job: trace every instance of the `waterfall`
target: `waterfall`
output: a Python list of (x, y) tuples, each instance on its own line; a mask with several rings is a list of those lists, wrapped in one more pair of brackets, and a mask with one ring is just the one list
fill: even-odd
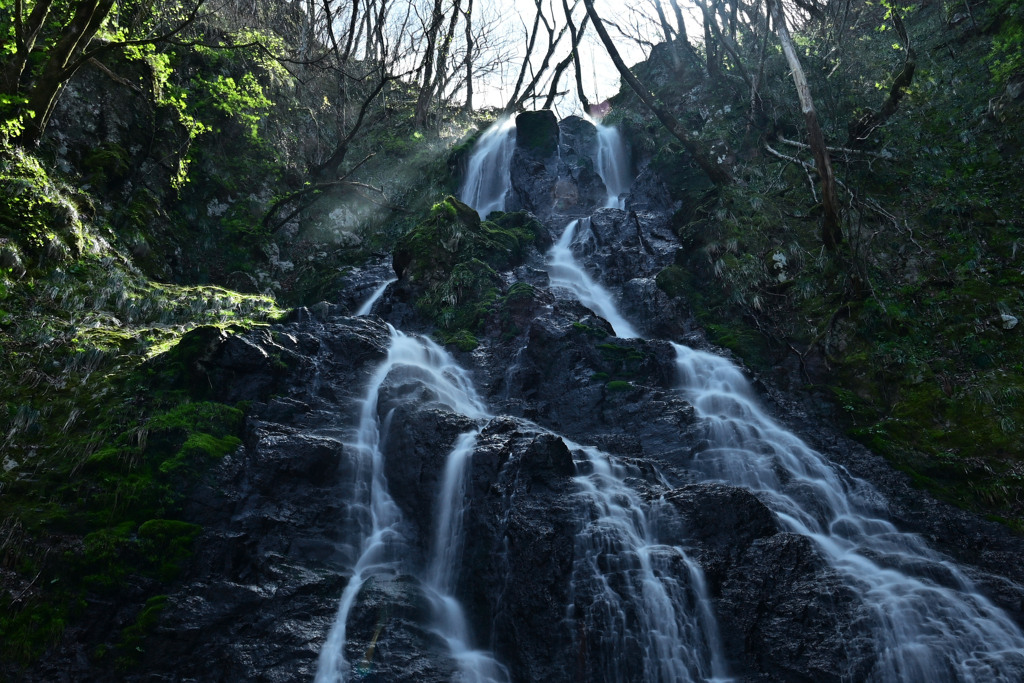
[(565, 227), (559, 240), (551, 247), (546, 257), (546, 266), (549, 274), (551, 286), (564, 288), (568, 290), (584, 305), (592, 310), (611, 324), (617, 337), (625, 338), (636, 338), (641, 336), (618, 311), (610, 294), (602, 287), (593, 281), (578, 262), (572, 250), (573, 244), (579, 241), (578, 229), (581, 224), (589, 227), (589, 219), (579, 219), (571, 222)]
[(509, 680), (508, 672), (489, 653), (472, 648), (469, 628), (462, 607), (454, 596), (462, 550), (464, 501), (468, 468), (479, 432), (475, 430), (461, 435), (446, 460), (444, 476), (436, 512), (437, 522), (432, 552), (426, 571), (426, 594), (434, 615), (436, 631), (446, 642), (459, 667), (463, 683), (505, 683)]
[(376, 302), (384, 293), (389, 285), (397, 281), (397, 278), (391, 278), (380, 285), (375, 290), (359, 308), (354, 315), (359, 316), (364, 316), (370, 314), (373, 306)]
[[(737, 368), (723, 358), (675, 344), (682, 391), (689, 397), (706, 433), (706, 444), (691, 466), (705, 478), (751, 489), (775, 514), (785, 528), (809, 538), (827, 561), (860, 597), (872, 617), (877, 658), (867, 680), (877, 683), (905, 681), (1024, 681), (1024, 635), (1016, 624), (979, 592), (955, 564), (931, 550), (918, 536), (901, 532), (878, 514), (880, 495), (868, 484), (840, 474), (825, 458), (771, 420), (755, 402), (751, 388)], [(634, 575), (642, 576), (644, 614), (661, 614), (656, 623), (646, 624), (638, 638), (653, 637), (659, 642), (643, 642), (643, 653), (660, 652), (658, 661), (645, 661), (644, 680), (699, 680), (723, 675), (716, 659), (714, 623), (705, 599), (689, 599), (698, 609), (684, 616), (647, 603), (663, 592), (679, 591), (679, 583), (662, 584), (652, 563), (654, 543), (641, 533), (646, 523), (630, 489), (609, 484), (612, 465), (586, 450), (594, 474), (577, 479), (592, 502), (593, 518), (580, 546), (594, 576), (600, 574), (597, 558), (608, 565), (607, 553), (619, 559), (623, 548), (631, 548)], [(612, 296), (584, 273), (571, 250), (581, 221), (572, 221), (547, 256), (552, 285), (566, 287), (582, 302), (609, 321), (620, 335), (638, 336), (615, 308)], [(609, 190), (609, 206), (619, 207), (630, 182), (622, 180), (625, 156), (616, 133), (599, 126), (598, 169)], [(606, 582), (587, 618), (603, 621), (610, 651), (620, 653), (626, 648), (621, 598)], [(612, 656), (605, 672), (609, 680), (624, 680), (624, 673)], [(685, 569), (674, 576), (699, 576), (699, 569), (679, 553)], [(687, 643), (689, 659), (663, 639)], [(705, 628), (704, 640), (690, 638), (691, 632)], [(703, 643), (704, 658), (693, 658)], [(691, 580), (693, 591), (699, 589), (700, 581)], [(665, 604), (678, 605), (683, 597)]]
[[(387, 357), (373, 373), (363, 399), (355, 441), (347, 445), (354, 458), (355, 472), (348, 497), (359, 540), (359, 553), (352, 568), (352, 574), (342, 594), (334, 622), (320, 654), (316, 683), (333, 683), (349, 680), (353, 670), (344, 653), (347, 621), (360, 590), (369, 578), (392, 578), (398, 575), (409, 549), (400, 509), (389, 493), (381, 444), (389, 420), (382, 425), (378, 415), (378, 401), (382, 387), (389, 378), (398, 375), (418, 380), (430, 387), (437, 402), (472, 419), (485, 419), (487, 415), (467, 373), (442, 349), (429, 340), (409, 336), (389, 326), (392, 337)], [(486, 654), (469, 650), (468, 632), (460, 608), (452, 595), (454, 568), (448, 565), (458, 559), (444, 549), (461, 544), (452, 534), (461, 535), (461, 513), (453, 510), (462, 504), (461, 488), (455, 482), (464, 476), (465, 463), (472, 451), (471, 433), (459, 439), (450, 457), (439, 506), (450, 520), (438, 530), (438, 541), (428, 574), (423, 583), (429, 599), (446, 606), (438, 611), (435, 629), (449, 645), (454, 658), (462, 671), (501, 670)], [(466, 680), (502, 681), (498, 676), (467, 676)]]
[(624, 142), (617, 128), (595, 123), (597, 130), (597, 169), (606, 187), (608, 196), (605, 208), (625, 209), (625, 195), (629, 190), (632, 183), (629, 159)]
[(460, 200), (477, 210), (481, 218), (486, 218), (491, 212), (504, 210), (506, 196), (511, 187), (510, 170), (510, 161), (515, 145), (515, 120), (511, 119), (500, 119), (490, 126), (479, 138), (470, 157), (464, 181), (459, 193)]
[(584, 455), (582, 473), (576, 477), (582, 504), (581, 528), (577, 534), (572, 590), (580, 612), (569, 615), (584, 622), (583, 632), (600, 634), (598, 647), (594, 648), (595, 671), (603, 681), (642, 681), (646, 683), (726, 680), (717, 627), (700, 567), (679, 547), (658, 542), (655, 519), (661, 502), (646, 504), (625, 482), (626, 476), (639, 476), (597, 449), (567, 442), (571, 449)]
[[(720, 482), (750, 490), (772, 511), (782, 528), (811, 540), (821, 557), (858, 597), (874, 638), (874, 660), (864, 679), (873, 683), (905, 681), (1024, 681), (1024, 636), (1017, 624), (978, 591), (963, 571), (912, 534), (902, 532), (886, 519), (881, 493), (835, 466), (764, 413), (739, 369), (723, 358), (674, 344), (681, 391), (693, 406), (703, 434), (686, 474), (690, 480)], [(659, 538), (659, 517), (672, 511), (669, 503), (637, 492), (629, 480), (644, 480), (645, 474), (597, 449), (564, 440), (575, 458), (577, 521), (567, 617), (574, 623), (573, 635), (595, 681), (643, 683), (729, 680), (716, 620), (701, 568), (683, 547)], [(479, 423), (490, 418), (468, 375), (439, 346), (392, 329), (388, 356), (373, 373), (364, 398), (354, 441), (346, 445), (356, 462), (350, 497), (358, 547), (352, 550), (351, 576), (340, 599), (336, 618), (320, 657), (317, 683), (348, 680), (353, 674), (344, 654), (347, 619), (362, 587), (372, 577), (386, 579), (408, 570), (404, 558), (411, 553), (406, 523), (388, 490), (380, 444), (391, 420), (378, 418), (378, 398), (387, 379), (401, 372), (426, 384), (437, 402)], [(429, 627), (448, 647), (462, 682), (507, 683), (513, 676), (489, 653), (475, 648), (466, 616), (455, 595), (462, 555), (466, 491), (472, 458), (480, 432), (478, 427), (459, 436), (445, 461), (425, 568), (418, 579), (431, 614)], [(590, 235), (589, 217), (570, 221), (545, 257), (551, 286), (563, 289), (610, 323), (618, 337), (641, 336), (617, 309), (613, 296), (584, 270), (577, 259)], [(509, 185), (508, 164), (514, 142), (514, 122), (498, 122), (482, 135), (471, 158), (461, 198), (483, 215), (502, 208)], [(598, 125), (597, 168), (608, 190), (607, 208), (621, 208), (631, 183), (624, 145), (616, 130)], [(359, 311), (365, 314), (384, 290), (382, 286)]]
[(927, 547), (918, 536), (901, 532), (874, 512), (878, 495), (868, 484), (841, 475), (818, 453), (770, 419), (754, 401), (752, 391), (738, 369), (723, 358), (675, 344), (682, 387), (704, 424), (708, 446), (697, 455), (693, 467), (712, 479), (750, 488), (773, 510), (785, 527), (812, 540), (828, 563), (842, 575), (871, 612), (878, 656), (868, 680), (876, 682), (919, 681), (1015, 681), (1024, 679), (1024, 634), (1003, 612), (981, 595), (959, 568)]
[[(594, 649), (595, 671), (606, 681), (642, 681), (646, 683), (728, 680), (715, 619), (701, 568), (679, 547), (659, 543), (654, 520), (662, 503), (647, 504), (625, 482), (626, 477), (638, 475), (597, 449), (567, 442), (570, 448), (585, 457), (577, 466), (582, 512), (577, 536), (572, 588), (580, 612), (569, 615), (585, 624), (583, 631), (600, 633), (598, 646)], [(589, 217), (570, 222), (545, 257), (551, 285), (569, 290), (580, 302), (609, 322), (617, 336), (626, 338), (641, 336), (618, 310), (610, 293), (588, 275), (573, 253), (573, 245), (581, 246), (591, 237)], [(624, 146), (616, 129), (598, 126), (598, 170), (609, 192), (607, 207), (621, 209), (630, 183)]]

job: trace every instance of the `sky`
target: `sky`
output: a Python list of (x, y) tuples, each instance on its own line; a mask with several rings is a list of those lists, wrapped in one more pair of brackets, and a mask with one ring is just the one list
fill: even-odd
[[(475, 0), (485, 5), (483, 11), (503, 11), (507, 14), (503, 24), (511, 34), (513, 51), (519, 55), (510, 64), (504, 77), (475, 85), (478, 89), (478, 105), (502, 106), (512, 92), (526, 46), (528, 32), (532, 24), (535, 9), (534, 0), (512, 0), (511, 5), (493, 0)], [(619, 90), (620, 79), (617, 71), (592, 27), (588, 27), (580, 51), (584, 88), (590, 102), (597, 103), (614, 96)], [(647, 31), (652, 42), (657, 43), (663, 39), (660, 28), (653, 24), (645, 25), (640, 22), (637, 11), (642, 11), (654, 18), (653, 0), (632, 0), (628, 3), (617, 0), (595, 0), (595, 7), (601, 17), (625, 26), (640, 24)], [(554, 104), (558, 116), (581, 113), (582, 109), (575, 91), (574, 77), (571, 67), (564, 74), (560, 82), (560, 90), (570, 90), (569, 94)], [(644, 50), (633, 41), (623, 38), (613, 27), (607, 26), (626, 64), (632, 65), (646, 58)], [(554, 2), (554, 9), (546, 13), (550, 16), (553, 12), (560, 29), (562, 22), (561, 0), (544, 0), (546, 9)], [(567, 54), (569, 39), (567, 32), (552, 60), (552, 65)], [(581, 0), (574, 16), (578, 25), (586, 11)], [(546, 42), (535, 47), (537, 63), (543, 56)], [(684, 0), (680, 2), (685, 12), (693, 7)], [(693, 37), (695, 25), (691, 24), (687, 29)], [(671, 17), (672, 9), (665, 3), (666, 13)]]

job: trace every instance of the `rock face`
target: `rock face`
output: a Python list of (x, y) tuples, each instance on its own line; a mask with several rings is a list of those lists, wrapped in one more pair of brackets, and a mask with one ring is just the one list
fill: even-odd
[[(724, 672), (740, 682), (867, 680), (878, 653), (865, 603), (808, 537), (791, 532), (759, 493), (701, 478), (691, 463), (711, 447), (678, 385), (675, 351), (667, 341), (614, 338), (609, 323), (567, 295), (548, 290), (542, 255), (534, 245), (498, 274), (505, 292), (521, 286), (530, 293), (482, 315), (477, 350), (458, 355), (491, 415), (463, 416), (424, 371), (386, 377), (371, 410), (381, 425), (382, 479), (400, 515), (401, 556), (364, 583), (348, 612), (344, 653), (355, 677), (428, 683), (459, 679), (459, 664), (437, 627), (424, 577), (436, 546), (440, 492), (453, 446), (465, 433), (477, 432), (463, 484), (462, 539), (452, 589), (469, 626), (468, 647), (492, 652), (514, 682), (610, 679), (603, 634), (590, 631), (579, 615), (595, 608), (596, 589), (580, 580), (580, 529), (594, 522), (581, 495), (597, 467), (577, 444), (598, 447), (619, 465), (631, 494), (611, 497), (616, 506), (647, 514), (648, 552), (683, 587), (699, 583), (682, 559), (692, 558), (717, 621)], [(359, 532), (367, 514), (355, 434), (372, 376), (387, 356), (392, 333), (378, 316), (345, 317), (354, 300), (297, 310), (286, 323), (230, 337), (212, 329), (194, 336), (204, 350), (190, 380), (209, 383), (213, 400), (250, 401), (244, 445), (217, 465), (190, 499), (185, 518), (203, 526), (192, 561), (147, 640), (139, 671), (126, 680), (310, 681), (366, 539)], [(618, 293), (624, 311), (653, 337), (683, 339), (686, 304), (660, 291), (652, 278), (675, 257), (668, 202), (626, 201), (633, 210), (601, 209), (606, 191), (588, 175), (594, 126), (579, 119), (557, 123), (544, 112), (522, 118), (513, 170), (518, 205), (557, 222), (569, 211), (596, 211), (577, 247), (598, 280)], [(1024, 543), (1001, 528), (926, 498), (870, 453), (808, 417), (800, 406), (762, 385), (763, 398), (776, 413), (847, 472), (870, 482), (888, 498), (877, 510), (962, 562), (980, 589), (1018, 623), (1024, 623)], [(601, 558), (610, 585), (636, 580), (636, 552), (609, 553)], [(615, 680), (640, 681), (640, 645), (630, 636), (624, 648), (637, 655), (617, 664)], [(608, 616), (630, 634), (640, 627), (639, 607)], [(416, 321), (416, 312), (396, 295), (377, 309)], [(552, 177), (576, 188), (576, 205), (559, 204)], [(95, 678), (68, 657), (52, 666)], [(53, 680), (52, 669), (29, 680)], [(360, 279), (360, 299), (370, 287)]]
[(516, 120), (517, 133), (515, 150), (511, 162), (511, 191), (506, 206), (507, 211), (528, 210), (544, 222), (564, 223), (571, 217), (588, 215), (593, 209), (602, 206), (607, 196), (607, 191), (597, 169), (597, 130), (593, 124), (581, 118), (573, 116), (557, 122), (552, 112), (546, 111), (520, 113)]

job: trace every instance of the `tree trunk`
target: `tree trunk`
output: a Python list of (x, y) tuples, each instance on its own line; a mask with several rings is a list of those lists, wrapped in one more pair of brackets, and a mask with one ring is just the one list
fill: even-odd
[(19, 91), (21, 78), (37, 39), (49, 14), (54, 0), (40, 0), (33, 8), (27, 20), (23, 20), (24, 7), (23, 0), (15, 0), (15, 51), (0, 67), (0, 92), (15, 95)]
[(415, 110), (415, 124), (417, 128), (423, 128), (426, 124), (429, 106), (433, 96), (434, 84), (433, 76), (437, 35), (444, 17), (442, 10), (442, 0), (435, 0), (430, 23), (427, 29), (425, 54), (422, 62), (423, 70), (423, 78)]
[(815, 163), (821, 182), (824, 214), (822, 226), (822, 239), (826, 248), (831, 251), (835, 250), (843, 238), (840, 211), (835, 188), (835, 182), (829, 154), (817, 117), (807, 80), (786, 25), (778, 0), (769, 0), (770, 10), (789, 66), (791, 70), (808, 132), (808, 141), (815, 159)]
[(570, 33), (570, 37), (573, 45), (571, 52), (572, 57), (578, 96), (584, 113), (589, 113), (590, 107), (589, 101), (585, 94), (582, 81), (582, 71), (577, 47), (581, 39), (586, 27), (586, 22), (589, 18), (589, 14), (585, 15), (584, 20), (580, 25), (578, 31), (572, 19), (572, 12), (576, 5), (571, 8), (568, 5), (568, 0), (562, 0), (563, 8)]
[(700, 146), (687, 133), (671, 113), (656, 101), (653, 96), (626, 67), (603, 23), (598, 16), (593, 5), (593, 0), (583, 0), (592, 22), (608, 53), (623, 79), (641, 100), (656, 116), (671, 134), (679, 141), (700, 167), (717, 186), (732, 183), (732, 178), (729, 172), (711, 160)]
[(469, 113), (473, 108), (473, 82), (472, 78), (473, 70), (473, 48), (472, 25), (471, 21), (472, 17), (473, 0), (468, 0), (467, 7), (464, 13), (465, 21), (466, 57), (465, 56), (466, 79), (466, 96), (464, 110)]
[(437, 75), (435, 91), (441, 99), (451, 76), (456, 70), (455, 64), (449, 71), (447, 62), (461, 10), (461, 0), (454, 0), (451, 10), (451, 14), (448, 26), (438, 52), (436, 71)]
[(52, 49), (43, 68), (28, 94), (28, 103), (26, 108), (32, 115), (26, 118), (24, 128), (17, 141), (27, 147), (37, 146), (49, 121), (58, 98), (68, 80), (81, 64), (76, 59), (87, 47), (111, 11), (115, 0), (92, 0), (78, 5), (72, 19)]

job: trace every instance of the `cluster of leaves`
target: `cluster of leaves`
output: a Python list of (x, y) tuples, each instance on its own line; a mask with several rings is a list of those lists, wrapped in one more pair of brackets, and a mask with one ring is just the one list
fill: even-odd
[(987, 58), (995, 81), (1003, 85), (1015, 76), (1024, 75), (1024, 3), (1019, 0), (997, 0), (990, 4), (989, 12), (992, 18), (993, 25), (997, 27), (991, 50)]

